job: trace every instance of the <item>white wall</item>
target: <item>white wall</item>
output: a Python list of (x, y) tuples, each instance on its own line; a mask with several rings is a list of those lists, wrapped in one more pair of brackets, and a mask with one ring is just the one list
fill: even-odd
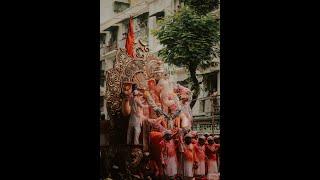
[(114, 16), (113, 5), (113, 0), (100, 0), (100, 24), (101, 24), (112, 18)]

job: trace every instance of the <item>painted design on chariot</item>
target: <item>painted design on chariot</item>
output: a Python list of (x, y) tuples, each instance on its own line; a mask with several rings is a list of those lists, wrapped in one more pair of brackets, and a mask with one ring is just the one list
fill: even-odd
[(140, 39), (136, 45), (135, 52), (135, 56), (132, 58), (128, 56), (125, 49), (118, 49), (116, 54), (115, 61), (113, 68), (107, 71), (106, 76), (106, 91), (105, 96), (107, 104), (107, 109), (111, 116), (116, 116), (120, 115), (122, 96), (121, 98), (122, 87), (124, 83), (130, 83), (137, 84), (139, 89), (147, 89), (147, 80), (154, 78), (154, 79), (158, 79), (162, 76), (164, 72), (163, 67), (163, 61), (149, 52), (149, 49)]

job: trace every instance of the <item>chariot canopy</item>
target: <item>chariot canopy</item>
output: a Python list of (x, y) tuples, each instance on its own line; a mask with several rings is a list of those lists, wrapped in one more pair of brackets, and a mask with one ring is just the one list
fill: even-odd
[(105, 95), (107, 110), (111, 120), (119, 116), (121, 112), (122, 96), (122, 86), (126, 83), (136, 84), (138, 89), (148, 89), (147, 82), (151, 79), (159, 80), (164, 74), (164, 70), (163, 66), (164, 62), (158, 57), (151, 53), (149, 51), (148, 47), (140, 39), (136, 46), (134, 56), (133, 58), (128, 55), (125, 49), (118, 49), (116, 53), (115, 61), (112, 69), (108, 70), (106, 74), (106, 91)]

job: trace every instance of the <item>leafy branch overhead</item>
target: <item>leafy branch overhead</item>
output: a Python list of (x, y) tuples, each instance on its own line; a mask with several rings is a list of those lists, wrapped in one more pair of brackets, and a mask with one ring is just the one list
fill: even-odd
[[(172, 15), (167, 16), (163, 19), (158, 21), (160, 27), (152, 32), (164, 47), (164, 48), (159, 51), (159, 55), (168, 63), (181, 67), (185, 67), (189, 71), (192, 84), (191, 90), (193, 90), (193, 99), (197, 98), (199, 91), (199, 82), (196, 77), (196, 72), (197, 68), (206, 68), (213, 65), (213, 57), (219, 57), (220, 51), (219, 52), (220, 29), (220, 23), (219, 18), (215, 18), (212, 12), (219, 5), (212, 6), (208, 3), (213, 1), (211, 0), (201, 0), (202, 4), (195, 0), (185, 0), (186, 5), (178, 11)], [(192, 107), (195, 104), (191, 104)]]
[(159, 20), (160, 27), (158, 30), (154, 31), (154, 35), (160, 40), (160, 43), (164, 45), (164, 49), (160, 50), (159, 55), (165, 59), (168, 63), (174, 64), (178, 66), (200, 66), (204, 67), (208, 66), (211, 62), (213, 56), (220, 50), (214, 47), (219, 41), (219, 20), (214, 19), (212, 15), (210, 14), (204, 16), (198, 15), (195, 11), (190, 8), (186, 6), (172, 16), (168, 16), (162, 20)]

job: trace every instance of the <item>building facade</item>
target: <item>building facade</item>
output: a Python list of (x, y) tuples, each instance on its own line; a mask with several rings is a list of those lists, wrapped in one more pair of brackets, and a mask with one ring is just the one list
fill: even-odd
[[(100, 104), (101, 111), (108, 119), (106, 105), (104, 101), (105, 83), (105, 74), (108, 69), (112, 68), (115, 58), (116, 48), (124, 48), (128, 28), (129, 18), (133, 15), (135, 38), (135, 40), (141, 40), (148, 45), (149, 48), (152, 53), (157, 54), (162, 47), (158, 40), (151, 34), (152, 30), (158, 28), (157, 20), (175, 12), (181, 5), (180, 0), (100, 0), (100, 53), (101, 75), (100, 87), (101, 105)], [(205, 132), (214, 132), (212, 124), (213, 120), (211, 119), (214, 117), (215, 122), (219, 122), (219, 118), (218, 113), (216, 100), (210, 99), (210, 94), (215, 90), (219, 96), (220, 92), (220, 75), (219, 58), (212, 60), (217, 62), (217, 66), (207, 68), (207, 69), (197, 71), (197, 76), (200, 82), (205, 82), (201, 84), (201, 90), (195, 105), (192, 110), (194, 118), (193, 128), (198, 131)], [(188, 74), (185, 69), (166, 65), (166, 69), (171, 75), (173, 80), (186, 86), (188, 85), (182, 83), (188, 78)], [(216, 11), (212, 13), (215, 17), (220, 12)], [(219, 125), (217, 125), (215, 131), (217, 134)]]

